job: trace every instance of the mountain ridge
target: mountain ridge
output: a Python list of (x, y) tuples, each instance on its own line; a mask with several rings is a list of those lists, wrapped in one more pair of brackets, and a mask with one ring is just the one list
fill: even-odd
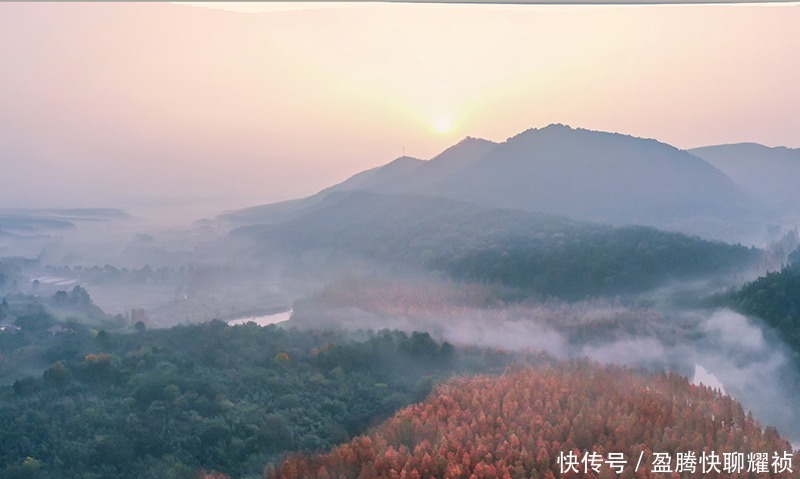
[(775, 210), (778, 215), (797, 217), (800, 213), (800, 191), (797, 187), (797, 180), (800, 176), (800, 149), (788, 148), (784, 146), (772, 147), (750, 142), (708, 146), (688, 150), (693, 154), (704, 159), (725, 173), (749, 192), (748, 193)]
[(321, 253), (338, 257), (361, 258), (412, 270), (416, 268), (445, 274), (453, 279), (506, 285), (526, 294), (574, 299), (641, 292), (677, 280), (702, 278), (709, 274), (734, 275), (753, 266), (762, 255), (756, 250), (659, 230), (644, 226), (614, 226), (575, 220), (562, 216), (477, 205), (442, 197), (374, 193), (370, 191), (357, 190), (330, 194), (318, 203), (282, 223), (244, 226), (231, 232), (231, 238), (253, 245), (253, 258), (267, 256), (268, 252), (281, 251), (283, 256)]
[[(438, 196), (486, 206), (566, 216), (579, 220), (621, 225), (636, 224), (732, 242), (746, 242), (759, 235), (754, 233), (764, 228), (763, 204), (713, 164), (687, 151), (656, 140), (623, 134), (575, 128), (562, 124), (553, 124), (540, 128), (531, 128), (517, 134), (500, 143), (468, 136), (429, 160), (398, 158), (385, 165), (364, 171), (304, 199), (263, 207), (266, 212), (290, 206), (293, 214), (316, 203), (331, 192), (362, 189), (378, 193)], [(239, 224), (258, 224), (258, 215), (251, 215), (248, 221)]]

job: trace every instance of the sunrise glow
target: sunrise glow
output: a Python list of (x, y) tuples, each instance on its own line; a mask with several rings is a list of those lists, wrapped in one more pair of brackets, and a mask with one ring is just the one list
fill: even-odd
[[(303, 10), (282, 11), (283, 4), (266, 5), (273, 10), (254, 13), (161, 3), (96, 3), (88, 4), (56, 3), (39, 8), (18, 3), (0, 4), (0, 98), (1, 110), (18, 112), (2, 120), (7, 156), (21, 159), (13, 165), (16, 181), (1, 193), (9, 203), (31, 205), (57, 197), (79, 205), (86, 203), (74, 192), (125, 199), (146, 183), (149, 191), (171, 196), (218, 195), (276, 200), (298, 197), (395, 158), (404, 147), (407, 155), (427, 160), (450, 146), (456, 137), (470, 136), (499, 141), (526, 129), (556, 123), (659, 139), (682, 148), (750, 140), (769, 145), (800, 146), (795, 126), (800, 123), (800, 64), (793, 60), (800, 49), (800, 6), (551, 6), (379, 4), (302, 4)], [(85, 165), (97, 178), (73, 175)], [(39, 172), (52, 171), (54, 175), (44, 179)], [(138, 26), (148, 25), (146, 36)]]
[(453, 122), (449, 119), (445, 117), (440, 117), (433, 121), (432, 125), (431, 125), (435, 132), (444, 135), (452, 132), (455, 128)]

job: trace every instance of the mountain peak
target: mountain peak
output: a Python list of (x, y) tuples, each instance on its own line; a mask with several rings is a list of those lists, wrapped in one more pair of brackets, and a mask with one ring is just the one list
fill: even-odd
[(633, 147), (637, 145), (642, 148), (653, 148), (677, 151), (678, 149), (673, 146), (651, 138), (645, 138), (621, 133), (580, 128), (574, 128), (568, 125), (558, 123), (554, 123), (541, 128), (530, 128), (508, 139), (506, 144), (526, 147), (530, 144), (537, 144), (541, 146), (548, 145), (560, 148), (574, 148), (579, 147), (591, 149), (597, 147), (607, 148), (613, 145)]
[(756, 152), (778, 152), (785, 153), (800, 152), (800, 148), (791, 148), (784, 146), (771, 147), (755, 142), (740, 142), (738, 143), (732, 143), (700, 147), (689, 150), (700, 152), (714, 150), (724, 150), (724, 149), (744, 151), (753, 153)]
[(701, 158), (657, 140), (616, 133), (577, 128), (557, 122), (540, 128), (527, 129), (502, 144), (468, 136), (428, 161), (403, 156), (385, 165), (362, 172), (322, 192), (365, 190), (380, 193), (437, 196), (491, 207), (540, 212), (614, 224), (640, 224), (704, 235), (715, 239), (734, 238), (738, 240), (751, 221), (755, 225), (760, 221), (754, 213), (757, 208), (748, 196), (730, 178)]
[(513, 143), (521, 140), (549, 138), (550, 139), (558, 139), (575, 132), (588, 132), (589, 130), (572, 128), (571, 126), (559, 123), (553, 123), (541, 128), (529, 128), (507, 139), (507, 143)]
[[(465, 153), (466, 155), (478, 157), (499, 144), (485, 139), (468, 136), (455, 144), (449, 147), (441, 153), (430, 160), (433, 162), (440, 162), (444, 159), (456, 155), (463, 156)], [(473, 152), (475, 154), (470, 154), (469, 152)]]
[(430, 160), (431, 165), (446, 165), (451, 166), (460, 165), (462, 166), (474, 162), (484, 154), (499, 145), (497, 143), (487, 140), (475, 137), (467, 136), (456, 144), (448, 148)]
[(479, 144), (494, 143), (488, 140), (476, 137), (467, 136), (453, 146), (467, 146), (472, 145)]
[(543, 130), (556, 131), (575, 130), (570, 126), (565, 124), (559, 123), (552, 123), (541, 129)]

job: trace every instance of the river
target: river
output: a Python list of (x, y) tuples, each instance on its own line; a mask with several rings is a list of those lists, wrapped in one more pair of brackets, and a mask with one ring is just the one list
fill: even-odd
[(289, 310), (282, 312), (267, 315), (255, 316), (251, 316), (229, 320), (228, 324), (232, 326), (245, 324), (251, 322), (253, 322), (262, 327), (268, 325), (281, 323), (289, 320), (293, 312), (293, 308)]

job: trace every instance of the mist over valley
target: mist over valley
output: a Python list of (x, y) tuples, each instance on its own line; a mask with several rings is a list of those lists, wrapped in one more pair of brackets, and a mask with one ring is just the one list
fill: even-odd
[[(494, 350), (515, 362), (536, 353), (558, 361), (584, 360), (653, 371), (668, 371), (734, 396), (748, 411), (792, 440), (800, 440), (800, 418), (789, 405), (800, 390), (800, 355), (793, 326), (741, 315), (761, 311), (738, 299), (750, 294), (746, 282), (798, 260), (796, 229), (780, 227), (774, 212), (719, 170), (697, 157), (655, 141), (552, 125), (541, 130), (530, 130), (502, 145), (469, 137), (428, 161), (403, 157), (301, 199), (225, 212), (172, 225), (109, 209), (61, 210), (8, 210), (2, 217), (4, 234), (2, 336), (4, 343), (0, 375), (18, 397), (45, 393), (55, 368), (87, 368), (91, 351), (102, 351), (118, 381), (126, 381), (130, 350), (124, 336), (184, 331), (190, 325), (214, 324), (202, 334), (220, 334), (224, 329), (263, 327), (305, 332), (326, 331), (361, 341), (365, 331), (394, 331), (412, 340), (418, 334), (467, 355)], [(757, 244), (725, 243), (718, 237), (771, 239)], [(230, 460), (230, 454), (212, 467), (232, 472)], [(696, 234), (706, 228), (716, 233), (708, 240)], [(360, 433), (363, 426), (350, 426), (345, 437)], [(288, 441), (284, 447), (316, 447)]]
[[(800, 478), (800, 232), (798, 122), (797, 5), (592, 6), (412, 4), (253, 4), (0, 4), (0, 145), (4, 183), (0, 191), (0, 478), (298, 479), (443, 478), (664, 477), (662, 453), (728, 454), (718, 472), (674, 470), (672, 476)], [(617, 470), (606, 460), (593, 471), (564, 471), (564, 457), (587, 458), (593, 453), (624, 455), (628, 462)]]

